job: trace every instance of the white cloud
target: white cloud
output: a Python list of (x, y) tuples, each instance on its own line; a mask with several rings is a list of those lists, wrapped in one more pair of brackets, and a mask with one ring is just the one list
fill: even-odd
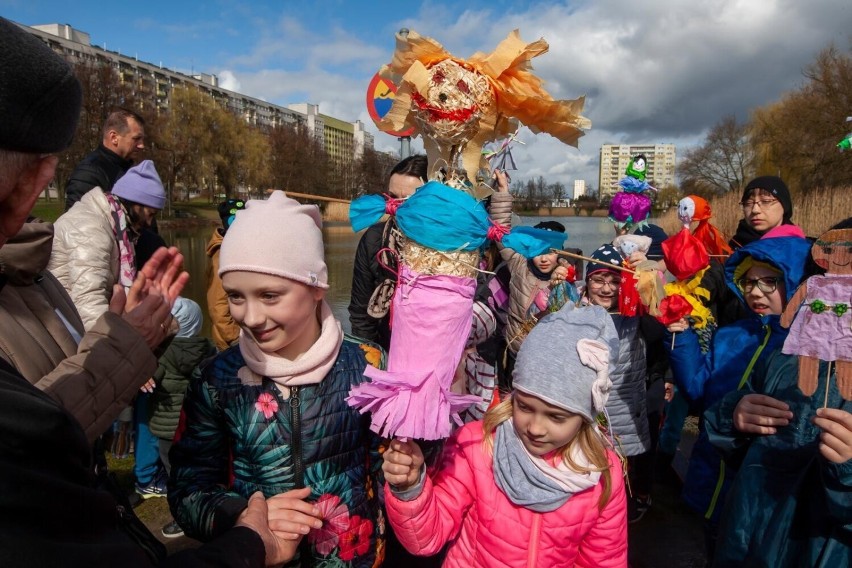
[[(424, 1), (414, 17), (400, 19), (392, 30), (407, 27), (437, 40), (456, 56), (468, 57), (476, 51), (490, 52), (515, 27), (528, 42), (543, 37), (550, 43), (550, 51), (531, 62), (555, 99), (587, 95), (585, 113), (594, 127), (579, 142), (579, 150), (564, 145), (545, 134), (534, 136), (527, 130), (514, 153), (523, 179), (539, 175), (568, 184), (579, 178), (596, 187), (599, 151), (601, 143), (675, 143), (681, 157), (688, 146), (696, 144), (713, 124), (731, 114), (744, 121), (751, 109), (778, 99), (786, 91), (802, 83), (802, 71), (830, 41), (845, 49), (852, 26), (852, 4), (847, 0), (824, 0), (806, 3), (795, 0), (707, 0), (701, 3), (666, 0), (639, 2), (632, 0), (584, 0), (551, 4), (523, 4), (524, 8), (458, 10), (458, 5)], [(257, 31), (257, 40), (226, 63), (231, 77), (248, 94), (284, 104), (307, 101), (320, 104), (320, 111), (346, 120), (361, 119), (375, 135), (377, 148), (397, 147), (395, 140), (377, 131), (365, 113), (365, 89), (372, 74), (392, 57), (393, 37), (358, 37), (351, 31), (335, 28), (320, 35), (297, 20), (284, 18)]]
[(241, 83), (231, 70), (221, 70), (218, 75), (220, 87), (231, 91), (242, 92), (242, 87)]

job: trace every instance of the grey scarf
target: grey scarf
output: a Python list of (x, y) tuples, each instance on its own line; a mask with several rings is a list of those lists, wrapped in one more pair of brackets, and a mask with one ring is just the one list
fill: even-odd
[[(549, 466), (546, 461), (529, 454), (516, 433), (511, 418), (497, 426), (494, 444), (493, 467), (495, 482), (512, 503), (536, 512), (550, 512), (556, 510), (569, 500), (572, 495), (596, 485), (600, 476), (599, 472), (584, 474), (571, 471), (561, 462), (558, 467)], [(579, 459), (581, 464), (586, 460)]]

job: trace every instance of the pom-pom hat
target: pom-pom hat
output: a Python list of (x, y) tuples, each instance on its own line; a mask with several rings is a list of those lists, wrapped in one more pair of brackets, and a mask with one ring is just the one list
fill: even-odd
[(601, 306), (577, 307), (570, 302), (561, 309), (542, 318), (530, 332), (518, 352), (513, 373), (513, 387), (517, 390), (539, 398), (552, 405), (583, 416), (588, 421), (593, 421), (595, 416), (604, 409), (612, 386), (609, 376), (609, 369), (618, 353), (618, 336), (610, 315)]
[(159, 210), (164, 208), (166, 197), (166, 193), (160, 178), (151, 160), (145, 160), (131, 168), (121, 177), (117, 180), (112, 190), (112, 194), (128, 201)]
[(322, 222), (319, 210), (315, 205), (303, 205), (287, 196), (283, 191), (274, 191), (268, 200), (247, 200), (245, 209), (236, 212), (235, 219), (227, 231), (221, 246), (219, 275), (234, 271), (244, 271), (278, 276), (323, 289), (328, 289), (327, 267), (325, 263), (322, 230)]

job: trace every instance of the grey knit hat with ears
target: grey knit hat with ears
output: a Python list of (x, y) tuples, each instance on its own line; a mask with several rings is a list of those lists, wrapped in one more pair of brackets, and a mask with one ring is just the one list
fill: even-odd
[(601, 306), (576, 307), (569, 302), (561, 310), (543, 317), (530, 332), (518, 352), (513, 375), (513, 385), (516, 390), (539, 398), (550, 404), (581, 415), (590, 422), (605, 406), (612, 384), (609, 378), (609, 368), (614, 366), (618, 351), (618, 336), (610, 315)]

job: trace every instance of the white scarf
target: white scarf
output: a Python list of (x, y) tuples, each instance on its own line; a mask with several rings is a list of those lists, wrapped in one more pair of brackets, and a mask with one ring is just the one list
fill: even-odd
[(320, 305), (321, 332), (319, 337), (309, 350), (292, 361), (278, 355), (264, 353), (249, 333), (241, 332), (239, 341), (240, 349), (247, 366), (240, 369), (238, 375), (244, 385), (260, 385), (263, 377), (269, 377), (276, 385), (284, 398), (289, 398), (291, 386), (314, 384), (321, 382), (336, 361), (343, 339), (342, 327), (334, 316), (329, 305), (323, 300)]

